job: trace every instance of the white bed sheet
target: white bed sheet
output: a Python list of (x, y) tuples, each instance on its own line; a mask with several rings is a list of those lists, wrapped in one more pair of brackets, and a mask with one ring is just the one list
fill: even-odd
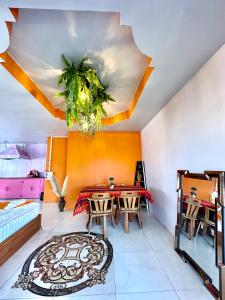
[(28, 200), (13, 200), (4, 210), (0, 210), (0, 243), (6, 239), (13, 234), (32, 220), (36, 218), (40, 212), (40, 207), (39, 203), (35, 202), (30, 203), (16, 208), (14, 207), (18, 205), (19, 204), (23, 203)]

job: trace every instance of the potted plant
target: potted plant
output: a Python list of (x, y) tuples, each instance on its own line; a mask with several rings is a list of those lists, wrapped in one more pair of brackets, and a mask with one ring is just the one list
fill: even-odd
[(197, 188), (193, 186), (194, 187), (191, 187), (190, 197), (192, 198), (196, 198), (197, 194)]
[(114, 177), (109, 177), (109, 183), (110, 189), (114, 189)]
[(67, 127), (71, 128), (76, 121), (81, 132), (92, 136), (101, 126), (101, 118), (108, 116), (104, 108), (104, 104), (114, 101), (106, 91), (108, 87), (101, 82), (96, 70), (91, 65), (87, 63), (88, 58), (84, 58), (79, 64), (69, 60), (63, 55), (62, 56), (64, 66), (62, 73), (59, 77), (58, 82), (59, 87), (63, 85), (63, 90), (55, 95), (64, 97), (65, 101), (65, 108)]
[(68, 185), (68, 176), (65, 177), (62, 188), (60, 188), (58, 183), (55, 177), (53, 175), (50, 180), (51, 185), (52, 189), (52, 190), (59, 199), (58, 208), (59, 206), (59, 211), (63, 211), (65, 206), (65, 200), (64, 198), (66, 194)]

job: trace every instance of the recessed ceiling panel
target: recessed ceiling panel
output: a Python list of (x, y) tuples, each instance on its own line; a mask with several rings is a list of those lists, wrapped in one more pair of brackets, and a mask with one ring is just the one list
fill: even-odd
[(120, 26), (120, 13), (101, 12), (62, 11), (58, 10), (39, 10), (21, 9), (16, 23), (13, 27), (9, 51), (8, 52), (29, 76), (33, 80), (52, 103), (54, 106), (63, 110), (64, 99), (54, 96), (58, 90), (57, 79), (60, 74), (63, 67), (61, 58), (62, 53), (68, 58), (79, 63), (83, 57), (88, 57), (88, 62), (96, 68), (101, 79), (104, 83), (109, 85), (108, 93), (117, 101), (104, 106), (109, 116), (115, 115), (117, 113), (128, 110), (139, 84), (148, 64), (147, 57), (139, 51), (134, 41), (131, 26)]

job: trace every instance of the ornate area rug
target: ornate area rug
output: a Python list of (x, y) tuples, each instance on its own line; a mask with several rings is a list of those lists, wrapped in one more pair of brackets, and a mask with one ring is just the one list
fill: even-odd
[(22, 271), (13, 287), (14, 288), (21, 288), (24, 290), (28, 290), (35, 294), (43, 296), (60, 296), (70, 294), (78, 291), (87, 287), (90, 287), (96, 284), (100, 284), (105, 283), (105, 277), (112, 260), (113, 254), (112, 244), (100, 234), (83, 232), (75, 232), (61, 235), (54, 236), (47, 242), (34, 251), (28, 258), (23, 266)]

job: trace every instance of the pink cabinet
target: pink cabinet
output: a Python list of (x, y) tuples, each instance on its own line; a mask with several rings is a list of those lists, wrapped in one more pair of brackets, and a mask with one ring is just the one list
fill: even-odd
[(44, 190), (44, 178), (0, 178), (0, 199), (9, 199), (30, 198), (40, 198), (41, 192), (45, 191)]
[(13, 198), (20, 198), (21, 193), (22, 191), (22, 187), (21, 180), (9, 179), (0, 179), (0, 198), (8, 199)]

